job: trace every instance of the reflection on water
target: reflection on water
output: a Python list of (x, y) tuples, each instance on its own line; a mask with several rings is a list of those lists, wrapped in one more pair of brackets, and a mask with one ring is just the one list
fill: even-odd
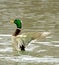
[[(14, 0), (16, 1), (12, 0), (0, 0), (0, 65), (8, 65), (6, 64), (11, 65), (31, 65), (29, 64), (34, 65), (59, 65), (59, 1), (57, 0)], [(10, 23), (9, 21), (12, 19), (16, 19), (14, 18), (19, 18), (23, 21), (23, 25), (22, 32), (26, 32), (37, 31), (41, 32), (41, 31), (43, 32), (48, 31), (46, 32), (51, 32), (51, 35), (46, 37), (47, 38), (41, 39), (38, 41), (34, 41), (30, 43), (29, 44), (26, 48), (26, 51), (24, 52), (20, 51), (22, 52), (13, 51), (12, 45), (11, 42), (11, 35), (14, 31), (16, 27), (15, 25)]]

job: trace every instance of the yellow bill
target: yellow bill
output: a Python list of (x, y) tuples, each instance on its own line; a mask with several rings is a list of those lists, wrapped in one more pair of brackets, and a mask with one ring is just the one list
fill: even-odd
[(11, 23), (14, 23), (14, 20), (10, 20)]

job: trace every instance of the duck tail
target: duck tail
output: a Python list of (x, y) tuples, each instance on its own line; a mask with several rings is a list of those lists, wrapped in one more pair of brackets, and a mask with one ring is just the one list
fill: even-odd
[(50, 35), (52, 33), (50, 32), (43, 32), (41, 36), (41, 38), (44, 38)]

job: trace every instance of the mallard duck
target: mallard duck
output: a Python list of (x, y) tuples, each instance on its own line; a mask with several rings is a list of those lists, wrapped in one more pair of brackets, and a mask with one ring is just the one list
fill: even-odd
[(24, 51), (25, 51), (26, 44), (27, 46), (29, 43), (30, 42), (33, 40), (42, 38), (46, 37), (49, 33), (43, 32), (33, 32), (21, 33), (22, 23), (22, 21), (18, 19), (15, 20), (13, 20), (9, 22), (15, 23), (17, 27), (15, 32), (12, 34), (12, 39), (11, 37), (12, 41), (12, 45), (14, 50), (21, 51), (19, 50)]

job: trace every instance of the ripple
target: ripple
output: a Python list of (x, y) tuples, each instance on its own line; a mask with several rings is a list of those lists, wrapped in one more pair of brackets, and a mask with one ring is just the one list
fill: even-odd
[(1, 37), (0, 40), (2, 39)]
[(38, 51), (37, 52), (37, 53), (44, 52), (48, 50), (40, 50)]
[(4, 59), (4, 60), (8, 61), (21, 62), (27, 62), (27, 63), (31, 62), (35, 62), (40, 63), (40, 62), (49, 63), (47, 62), (54, 63), (59, 63), (59, 58), (53, 58), (49, 57), (41, 58), (35, 57), (24, 55), (20, 56), (10, 57), (0, 57), (0, 59)]
[(34, 43), (41, 44), (49, 46), (53, 46), (54, 45), (50, 42), (36, 42)]
[(7, 48), (1, 49), (0, 48), (0, 52), (4, 52), (2, 53), (7, 52), (12, 52), (12, 48), (8, 47)]
[(52, 43), (59, 43), (59, 41), (52, 41)]
[(5, 43), (0, 43), (0, 45), (6, 46), (4, 45), (8, 46), (11, 45), (9, 41), (9, 43), (7, 42), (3, 42)]
[(54, 45), (55, 47), (59, 47), (59, 45)]
[(7, 36), (6, 37), (12, 36), (9, 34), (0, 34), (1, 37)]

